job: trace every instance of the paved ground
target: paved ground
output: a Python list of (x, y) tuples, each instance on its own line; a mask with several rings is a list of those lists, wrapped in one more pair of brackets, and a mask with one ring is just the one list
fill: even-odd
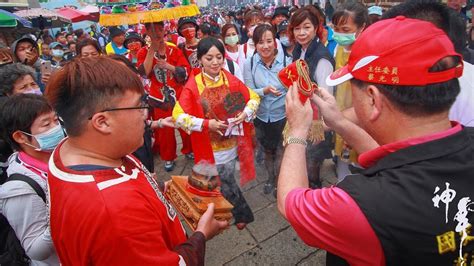
[[(278, 212), (275, 198), (271, 195), (263, 195), (263, 185), (267, 176), (263, 166), (257, 164), (257, 179), (246, 185), (243, 189), (245, 197), (254, 213), (255, 221), (247, 226), (244, 230), (240, 231), (233, 226), (207, 243), (206, 258), (206, 265), (324, 265), (326, 255), (325, 251), (306, 246), (299, 238), (289, 224)], [(163, 170), (163, 163), (157, 158), (155, 163), (157, 176), (163, 180), (168, 180), (171, 175), (190, 175), (193, 162), (185, 159), (181, 154), (176, 161), (177, 165), (174, 171), (168, 173)], [(334, 166), (330, 160), (326, 160), (322, 170), (323, 186), (328, 186), (335, 183)]]

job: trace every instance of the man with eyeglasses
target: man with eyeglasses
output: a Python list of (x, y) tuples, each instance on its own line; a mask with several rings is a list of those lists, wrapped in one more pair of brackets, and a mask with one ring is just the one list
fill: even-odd
[[(212, 203), (202, 217), (195, 232), (187, 239), (174, 207), (164, 197), (163, 186), (157, 183), (148, 170), (131, 153), (143, 144), (144, 124), (148, 116), (147, 105), (144, 101), (144, 91), (140, 79), (127, 67), (109, 58), (86, 58), (71, 61), (52, 77), (47, 89), (47, 97), (63, 122), (68, 138), (59, 144), (53, 154), (49, 163), (50, 222), (52, 238), (62, 265), (183, 265), (204, 265), (205, 249), (205, 242), (227, 227), (229, 223), (217, 221), (213, 217), (214, 207)], [(116, 73), (114, 75), (102, 76), (106, 72)]]

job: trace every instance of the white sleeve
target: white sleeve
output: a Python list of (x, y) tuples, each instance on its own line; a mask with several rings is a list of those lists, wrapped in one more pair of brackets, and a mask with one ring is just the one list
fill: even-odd
[(316, 67), (316, 69), (313, 77), (316, 82), (318, 86), (325, 88), (332, 94), (334, 94), (334, 89), (332, 86), (328, 86), (326, 83), (326, 78), (330, 75), (331, 75), (334, 70), (333, 66), (332, 66), (331, 62), (326, 59), (322, 58), (323, 59), (320, 59)]
[(179, 115), (176, 121), (176, 125), (186, 132), (186, 133), (191, 134), (192, 131), (196, 131), (201, 132), (204, 121), (204, 119), (195, 117), (185, 113)]
[(238, 64), (233, 61), (232, 62), (234, 66), (234, 76), (238, 78), (238, 79), (244, 83), (245, 83), (242, 72), (242, 70), (239, 66)]
[(49, 258), (55, 251), (49, 228), (48, 219), (48, 215), (46, 205), (38, 195), (31, 193), (10, 198), (4, 201), (3, 213), (12, 227), (26, 252), (27, 256), (34, 260), (40, 261)]

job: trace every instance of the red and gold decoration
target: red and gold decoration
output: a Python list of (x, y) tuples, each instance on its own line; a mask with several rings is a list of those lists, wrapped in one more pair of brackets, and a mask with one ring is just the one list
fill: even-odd
[(192, 17), (200, 14), (198, 6), (191, 1), (187, 0), (183, 0), (180, 2), (168, 0), (160, 1), (153, 0), (148, 2), (136, 1), (124, 1), (102, 0), (97, 0), (95, 4), (101, 6), (99, 24), (103, 26), (112, 26), (129, 25), (159, 22), (174, 19), (178, 19), (182, 17)]
[(217, 170), (214, 165), (209, 164), (199, 163), (193, 167), (191, 176), (173, 176), (170, 184), (166, 192), (168, 197), (176, 208), (181, 214), (187, 224), (194, 230), (196, 229), (200, 218), (207, 209), (208, 203), (215, 203), (215, 208), (214, 217), (218, 220), (222, 220), (229, 221), (232, 217), (231, 211), (233, 207), (220, 193), (220, 179), (218, 175)]
[[(318, 92), (318, 86), (313, 82), (311, 80), (309, 73), (309, 69), (307, 64), (303, 59), (297, 60), (280, 71), (278, 75), (279, 79), (283, 86), (287, 89), (292, 86), (294, 82), (297, 82), (300, 101), (304, 104), (310, 98), (313, 93)], [(312, 143), (316, 143), (324, 140), (324, 131), (322, 118), (319, 113), (316, 105), (311, 103), (313, 110), (313, 121), (312, 126), (308, 135), (308, 141)], [(286, 143), (288, 136), (289, 129), (288, 124), (286, 124), (283, 133), (283, 143)]]

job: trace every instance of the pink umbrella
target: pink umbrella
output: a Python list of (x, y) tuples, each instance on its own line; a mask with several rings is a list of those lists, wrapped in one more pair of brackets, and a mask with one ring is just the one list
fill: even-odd
[(87, 13), (74, 9), (67, 7), (62, 7), (64, 8), (57, 9), (57, 13), (65, 17), (70, 19), (73, 23), (78, 22), (86, 20), (94, 21), (94, 17), (91, 14)]
[(96, 6), (90, 5), (88, 5), (83, 8), (79, 9), (79, 11), (80, 11), (91, 14), (95, 13), (99, 13), (99, 8)]

